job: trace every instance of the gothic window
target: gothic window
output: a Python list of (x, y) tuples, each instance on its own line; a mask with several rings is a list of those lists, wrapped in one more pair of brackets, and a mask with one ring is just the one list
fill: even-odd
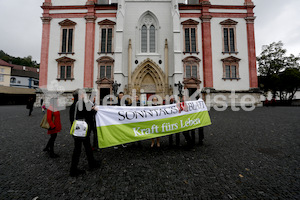
[(233, 53), (237, 54), (238, 53), (236, 47), (236, 26), (238, 22), (235, 21), (230, 19), (228, 19), (226, 20), (221, 22), (220, 24), (222, 25), (223, 43), (223, 54), (229, 54)]
[(147, 37), (148, 39), (147, 34), (147, 29), (146, 25), (143, 25), (141, 31), (141, 52), (147, 52)]
[(111, 80), (113, 80), (113, 68), (114, 60), (112, 58), (105, 56), (103, 57), (102, 57), (97, 60), (98, 64), (98, 72), (97, 79), (101, 79), (100, 80), (104, 78)]
[(100, 26), (100, 41), (99, 54), (103, 53), (107, 54), (108, 53), (113, 53), (113, 47), (114, 31), (114, 27), (116, 23), (112, 21), (106, 19), (98, 23)]
[(61, 40), (59, 54), (74, 54), (74, 32), (76, 23), (68, 19), (67, 19), (59, 23), (60, 27), (61, 25)]
[(199, 23), (200, 22), (195, 21), (191, 19), (190, 19), (180, 23), (183, 25), (184, 39), (184, 53), (200, 53), (198, 52), (197, 35), (197, 27)]
[(74, 78), (74, 64), (75, 60), (67, 57), (63, 57), (55, 60), (58, 62), (58, 67), (57, 80), (73, 80)]
[(140, 44), (141, 52), (144, 53), (155, 53), (156, 51), (157, 30), (157, 23), (153, 16), (149, 14), (146, 14), (142, 19), (140, 23)]
[(240, 59), (232, 56), (224, 59), (222, 59), (223, 65), (223, 80), (230, 79), (230, 80), (235, 79), (239, 80), (240, 79), (239, 74), (239, 63)]
[(155, 29), (154, 25), (151, 25), (150, 28), (150, 52), (155, 52)]

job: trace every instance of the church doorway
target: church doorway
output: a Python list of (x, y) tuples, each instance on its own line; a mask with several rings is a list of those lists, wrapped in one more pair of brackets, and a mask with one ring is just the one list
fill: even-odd
[(105, 96), (110, 95), (110, 88), (100, 88), (100, 105), (103, 105), (103, 101), (105, 97)]
[(153, 61), (152, 60), (148, 58), (138, 66), (137, 67), (132, 74), (132, 83), (130, 88), (135, 89), (137, 94), (137, 95), (141, 95), (143, 98), (148, 100), (149, 97), (154, 94), (159, 95), (163, 98), (166, 94), (165, 89), (165, 75), (161, 68)]

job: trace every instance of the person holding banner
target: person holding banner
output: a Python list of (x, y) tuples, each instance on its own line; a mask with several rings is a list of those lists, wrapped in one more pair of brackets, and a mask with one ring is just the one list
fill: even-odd
[[(179, 112), (186, 111), (184, 112), (188, 112), (188, 109), (185, 103), (185, 95), (183, 95), (180, 97), (180, 101), (177, 105), (177, 106), (179, 110)], [(185, 131), (184, 130), (183, 134), (187, 142), (186, 150), (187, 149), (189, 149), (193, 148), (194, 144), (193, 146), (193, 142), (189, 132), (189, 130)]]
[[(95, 169), (100, 167), (100, 164), (96, 162), (94, 158), (90, 141), (90, 132), (92, 131), (88, 131), (86, 137), (79, 137), (73, 136), (74, 140), (74, 147), (70, 171), (70, 176), (75, 177), (82, 174), (85, 174), (85, 171), (77, 168), (79, 161), (81, 150), (82, 144), (84, 146), (89, 166), (90, 170)], [(72, 126), (74, 120), (83, 120), (87, 122), (88, 125), (89, 123), (90, 116), (94, 115), (94, 110), (88, 111), (86, 107), (86, 105), (84, 101), (84, 96), (81, 94), (79, 98), (77, 91), (73, 94), (74, 98), (74, 101), (70, 108), (70, 121)], [(82, 107), (78, 104), (82, 103)], [(89, 130), (90, 126), (88, 129)]]
[[(158, 101), (158, 99), (155, 95), (152, 100), (152, 106), (159, 106)], [(156, 138), (157, 144), (158, 149), (160, 146), (160, 137), (158, 137)], [(152, 140), (151, 147), (152, 149), (154, 146), (155, 142), (155, 138), (150, 139)]]
[[(119, 92), (118, 96), (117, 100), (118, 98), (118, 103), (115, 105), (120, 106), (127, 106), (129, 105), (128, 101), (123, 99), (124, 97), (124, 92)], [(121, 146), (124, 148), (128, 147), (127, 146), (127, 144), (122, 144)], [(115, 146), (114, 149), (118, 149), (118, 146)]]

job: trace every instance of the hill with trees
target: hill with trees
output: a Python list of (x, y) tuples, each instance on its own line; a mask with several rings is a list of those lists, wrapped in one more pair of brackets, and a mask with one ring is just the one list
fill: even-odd
[(28, 56), (23, 58), (17, 57), (12, 56), (6, 53), (2, 50), (0, 50), (0, 59), (1, 59), (9, 63), (19, 65), (31, 67), (39, 68), (40, 65), (36, 62), (37, 61), (32, 60), (32, 56)]

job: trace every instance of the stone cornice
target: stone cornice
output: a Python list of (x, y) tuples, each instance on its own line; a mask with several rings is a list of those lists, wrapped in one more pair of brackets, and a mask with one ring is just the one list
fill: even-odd
[(52, 6), (52, 3), (46, 2), (44, 2), (42, 6), (44, 6), (42, 7)]
[(219, 23), (222, 25), (235, 25), (239, 22), (237, 22), (231, 19), (226, 19), (228, 20), (225, 20)]
[(187, 63), (191, 63), (198, 62), (199, 63), (201, 61), (198, 57), (190, 56), (185, 58), (182, 60), (182, 62)]
[(106, 56), (105, 56), (98, 58), (96, 61), (99, 63), (114, 63), (114, 59), (113, 58)]
[(44, 24), (50, 24), (50, 22), (52, 19), (52, 17), (41, 17), (43, 25)]
[(116, 22), (106, 19), (104, 20), (103, 20), (99, 22), (98, 21), (98, 25), (116, 25)]
[(204, 15), (199, 18), (203, 21), (201, 22), (210, 22), (210, 21), (212, 17), (211, 15)]
[(93, 1), (88, 0), (86, 3), (86, 5), (95, 5), (95, 2)]
[(191, 19), (189, 19), (180, 23), (183, 25), (197, 25), (200, 23), (196, 21)]
[(68, 19), (66, 19), (64, 20), (60, 22), (59, 21), (59, 25), (64, 26), (75, 26), (77, 23)]
[(87, 23), (92, 23), (90, 22), (94, 23), (97, 18), (96, 16), (92, 15), (87, 15), (83, 18), (85, 18)]
[(250, 17), (245, 17), (246, 22), (249, 23), (254, 23), (254, 22), (256, 18), (257, 17), (254, 16)]
[(241, 59), (237, 58), (233, 56), (229, 56), (231, 57), (228, 57), (220, 60), (224, 62), (235, 63), (239, 62)]
[(65, 62), (63, 63), (67, 62), (71, 62), (72, 63), (76, 61), (76, 60), (65, 56), (57, 59), (56, 60), (58, 63)]

